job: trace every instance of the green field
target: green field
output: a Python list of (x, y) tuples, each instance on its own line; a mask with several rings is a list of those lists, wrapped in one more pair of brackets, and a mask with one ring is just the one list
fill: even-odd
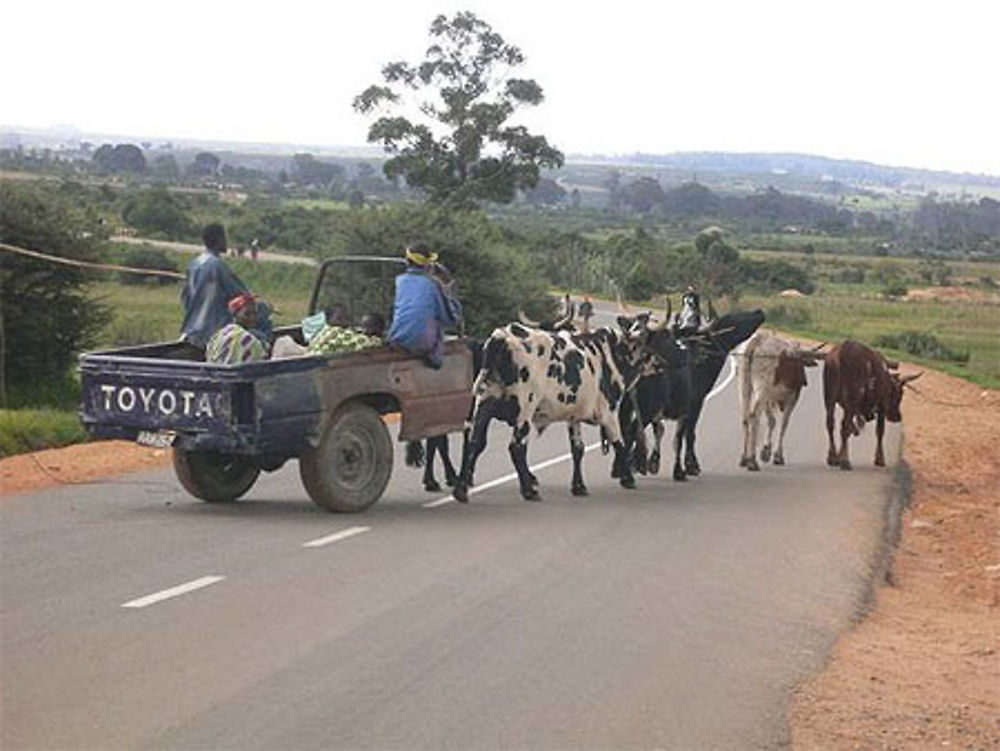
[(967, 363), (929, 359), (893, 349), (881, 348), (888, 356), (940, 370), (990, 388), (1000, 389), (1000, 305), (975, 303), (894, 301), (865, 296), (850, 296), (838, 290), (833, 293), (822, 291), (810, 297), (794, 299), (748, 295), (740, 300), (740, 307), (761, 306), (768, 314), (768, 325), (795, 334), (834, 343), (850, 338), (873, 344), (879, 336), (910, 331), (932, 334), (951, 350), (970, 355)]

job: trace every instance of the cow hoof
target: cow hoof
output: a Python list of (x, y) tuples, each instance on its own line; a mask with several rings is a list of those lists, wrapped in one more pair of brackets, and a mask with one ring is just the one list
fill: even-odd
[(839, 467), (841, 463), (838, 457), (834, 454), (828, 454), (827, 461), (828, 466), (835, 467)]
[(760, 460), (765, 463), (771, 460), (771, 450), (770, 446), (765, 446), (761, 449), (760, 456)]
[(468, 504), (468, 488), (463, 484), (457, 483), (453, 491), (453, 496), (458, 503)]
[(589, 494), (588, 488), (584, 485), (580, 485), (572, 487), (571, 491), (573, 496), (588, 496)]
[(439, 483), (435, 480), (431, 480), (424, 483), (424, 487), (425, 491), (430, 492), (436, 493), (441, 491), (442, 489)]
[(636, 484), (634, 477), (623, 477), (620, 481), (621, 487), (628, 489), (636, 489)]
[(649, 474), (658, 474), (660, 470), (660, 457), (658, 454), (654, 454), (650, 459), (649, 464)]
[(884, 456), (880, 455), (876, 455), (874, 462), (875, 467), (885, 467), (885, 461)]
[(537, 477), (533, 474), (529, 474), (529, 483), (533, 488), (537, 488), (539, 485), (539, 481)]
[(757, 458), (751, 458), (747, 460), (746, 468), (750, 471), (760, 471), (760, 467), (756, 459)]
[(457, 483), (458, 479), (456, 474), (448, 474), (446, 477), (446, 485), (449, 487), (454, 487)]
[(526, 490), (522, 489), (521, 493), (523, 500), (533, 502), (540, 501), (541, 499), (539, 492), (533, 487)]
[(691, 476), (696, 476), (700, 474), (700, 466), (697, 461), (692, 459), (692, 460), (685, 461), (684, 467), (687, 474)]
[(748, 459), (744, 456), (745, 457), (741, 457), (741, 459), (739, 463), (739, 467), (744, 468), (742, 467), (746, 467), (748, 463)]
[(782, 454), (776, 453), (773, 458), (773, 465), (784, 465), (785, 461)]
[(848, 460), (844, 460), (840, 462), (839, 466), (841, 470), (848, 471), (852, 470), (852, 463)]
[(673, 474), (673, 480), (679, 482), (687, 482), (687, 474), (682, 470), (676, 470)]

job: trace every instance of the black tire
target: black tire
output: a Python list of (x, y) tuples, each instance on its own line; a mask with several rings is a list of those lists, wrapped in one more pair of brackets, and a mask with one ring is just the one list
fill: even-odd
[(327, 510), (340, 513), (358, 513), (373, 505), (381, 496), (390, 478), (393, 460), (393, 445), (387, 428), (378, 412), (372, 408), (359, 402), (352, 402), (339, 409), (334, 416), (316, 448), (306, 448), (300, 459), (300, 475), (304, 486), (312, 500), (319, 506)]
[(182, 486), (192, 495), (207, 502), (233, 502), (250, 490), (261, 472), (248, 457), (216, 452), (188, 451), (174, 447), (173, 452), (173, 463), (175, 472)]

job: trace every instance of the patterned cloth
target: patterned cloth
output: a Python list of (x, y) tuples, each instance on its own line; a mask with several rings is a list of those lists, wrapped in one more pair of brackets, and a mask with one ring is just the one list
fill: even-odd
[(238, 324), (231, 323), (224, 326), (211, 337), (206, 349), (206, 360), (213, 363), (224, 364), (236, 364), (259, 361), (267, 359), (267, 350), (265, 345), (258, 337)]
[(380, 338), (367, 335), (356, 330), (344, 327), (327, 325), (312, 338), (308, 346), (308, 352), (315, 354), (332, 354), (342, 352), (357, 351), (384, 346), (384, 342)]

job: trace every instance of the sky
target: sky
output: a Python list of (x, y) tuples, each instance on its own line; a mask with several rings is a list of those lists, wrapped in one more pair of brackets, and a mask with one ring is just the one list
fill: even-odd
[(382, 66), (394, 60), (420, 61), (429, 42), (428, 27), (435, 16), (470, 9), (523, 51), (528, 61), (515, 74), (537, 80), (546, 95), (541, 105), (518, 112), (512, 120), (544, 135), (566, 154), (672, 153), (680, 151), (797, 152), (895, 165), (1000, 175), (1000, 3), (995, 0), (938, 2), (775, 0), (660, 0), (571, 3), (518, 0), (332, 2), (128, 1), (10, 0), (0, 12), (5, 32), (0, 51), (0, 127), (73, 125), (80, 130), (161, 138), (363, 146), (370, 121), (351, 110), (352, 98), (379, 79)]

